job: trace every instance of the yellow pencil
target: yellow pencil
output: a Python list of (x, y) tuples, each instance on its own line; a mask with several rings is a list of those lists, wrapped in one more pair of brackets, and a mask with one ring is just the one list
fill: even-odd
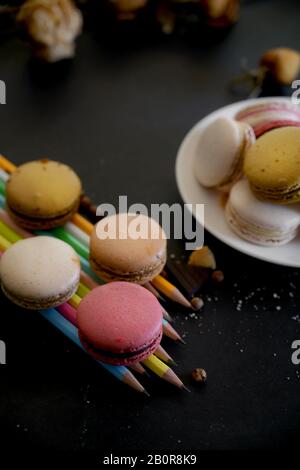
[(69, 299), (68, 303), (74, 308), (77, 309), (80, 303), (81, 299), (77, 294), (75, 294)]
[(1, 233), (0, 236), (0, 250), (3, 252), (11, 246), (11, 242), (9, 242)]
[(92, 223), (91, 223), (85, 218), (78, 213), (75, 213), (71, 220), (74, 224), (82, 230), (89, 235), (91, 235), (92, 232), (94, 227)]
[(1, 168), (9, 173), (13, 173), (16, 169), (16, 166), (2, 155), (0, 153), (0, 166)]
[(77, 293), (76, 293), (81, 299), (85, 297), (90, 291), (90, 289), (85, 285), (81, 282), (80, 281), (77, 291)]
[(189, 391), (187, 388), (179, 378), (173, 371), (172, 369), (154, 355), (151, 355), (146, 359), (142, 361), (144, 365), (150, 369), (151, 371), (164, 380), (174, 385), (179, 388)]
[(167, 280), (160, 275), (157, 275), (151, 282), (153, 286), (157, 289), (163, 294), (175, 302), (176, 302), (188, 308), (192, 308), (191, 304), (176, 287)]

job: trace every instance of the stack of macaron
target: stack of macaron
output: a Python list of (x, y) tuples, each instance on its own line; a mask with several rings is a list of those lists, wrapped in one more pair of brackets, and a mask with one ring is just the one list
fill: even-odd
[[(200, 184), (208, 188), (227, 189), (228, 193), (225, 214), (226, 220), (233, 231), (242, 238), (258, 245), (275, 246), (287, 243), (297, 236), (300, 222), (300, 111), (296, 106), (283, 101), (268, 101), (245, 108), (238, 112), (234, 118), (220, 117), (211, 122), (200, 134), (194, 162), (195, 174)], [(237, 131), (243, 123), (253, 129), (251, 134), (248, 130), (247, 135), (252, 135), (247, 145), (243, 145)], [(237, 168), (237, 158), (239, 158), (240, 171), (234, 173), (231, 168)]]

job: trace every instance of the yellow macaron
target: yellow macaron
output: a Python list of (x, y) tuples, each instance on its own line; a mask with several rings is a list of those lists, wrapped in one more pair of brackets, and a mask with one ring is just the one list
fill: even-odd
[(244, 172), (248, 179), (251, 188), (259, 198), (272, 202), (280, 204), (286, 204), (300, 202), (300, 128), (296, 127), (285, 127), (273, 130), (265, 134), (257, 140), (255, 144), (246, 151), (244, 163)]
[(82, 190), (80, 180), (76, 173), (67, 165), (54, 161), (45, 159), (26, 163), (18, 167), (7, 182), (6, 191), (7, 208), (10, 214), (20, 226), (30, 229), (50, 229), (65, 224), (77, 210), (79, 205)]

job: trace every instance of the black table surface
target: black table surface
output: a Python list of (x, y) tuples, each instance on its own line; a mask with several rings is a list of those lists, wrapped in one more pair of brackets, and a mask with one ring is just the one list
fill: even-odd
[[(0, 409), (1, 447), (10, 446), (30, 450), (107, 453), (111, 450), (134, 452), (143, 450), (176, 451), (215, 449), (278, 449), (295, 445), (300, 431), (300, 367), (291, 364), (292, 342), (300, 338), (299, 306), (299, 270), (268, 264), (234, 251), (206, 233), (204, 242), (213, 248), (219, 267), (225, 272), (225, 281), (221, 287), (203, 289), (205, 308), (195, 319), (180, 308), (169, 305), (176, 318), (175, 327), (186, 337), (187, 345), (182, 347), (164, 339), (164, 345), (179, 364), (176, 371), (191, 389), (191, 393), (185, 393), (155, 378), (142, 379), (152, 398), (140, 395), (118, 382), (38, 315), (15, 307), (1, 294), (0, 338), (7, 346), (7, 364), (0, 366)], [(174, 176), (175, 157), (179, 144), (192, 125), (208, 113), (237, 99), (227, 88), (228, 81), (240, 71), (240, 61), (245, 56), (253, 66), (264, 51), (275, 46), (300, 47), (299, 17), (300, 5), (298, 1), (244, 1), (241, 20), (222, 41), (206, 43), (205, 38), (188, 40), (181, 36), (172, 38), (134, 36), (130, 41), (88, 30), (79, 39), (76, 59), (70, 64), (59, 64), (53, 67), (39, 67), (30, 61), (28, 48), (14, 37), (2, 37), (0, 48), (0, 76), (7, 84), (7, 104), (0, 107), (1, 123), (1, 152), (17, 164), (44, 156), (67, 162), (81, 175), (86, 191), (96, 203), (105, 202), (117, 203), (119, 195), (127, 194), (129, 202), (160, 203), (181, 202)], [(201, 388), (192, 383), (190, 373), (196, 367), (204, 367), (208, 375), (207, 385)], [(185, 250), (182, 242), (170, 242), (170, 251), (180, 256)]]

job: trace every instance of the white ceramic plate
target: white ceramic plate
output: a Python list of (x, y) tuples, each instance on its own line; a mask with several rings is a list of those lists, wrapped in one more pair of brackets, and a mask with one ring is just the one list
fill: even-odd
[(210, 114), (195, 125), (185, 137), (178, 151), (176, 163), (176, 175), (177, 185), (182, 198), (185, 203), (194, 204), (204, 204), (204, 220), (197, 219), (210, 233), (223, 242), (233, 248), (253, 257), (269, 262), (292, 267), (300, 267), (300, 233), (294, 240), (287, 244), (279, 247), (265, 247), (252, 244), (238, 237), (230, 228), (225, 221), (224, 210), (221, 205), (220, 200), (220, 194), (215, 190), (207, 189), (201, 186), (196, 179), (193, 169), (193, 162), (195, 151), (195, 132), (201, 130), (217, 117), (222, 116), (233, 117), (241, 108), (254, 104), (277, 100), (286, 100), (290, 102), (289, 98), (263, 98), (243, 101), (224, 107)]

